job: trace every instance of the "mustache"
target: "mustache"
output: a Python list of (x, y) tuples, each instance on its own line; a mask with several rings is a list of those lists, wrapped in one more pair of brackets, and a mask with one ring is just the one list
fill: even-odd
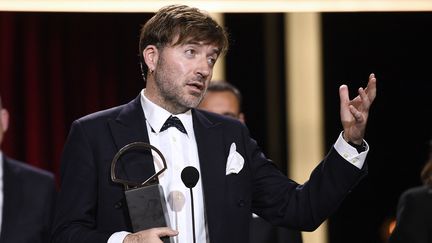
[(200, 82), (205, 83), (207, 79), (207, 77), (200, 74), (198, 74), (190, 81)]

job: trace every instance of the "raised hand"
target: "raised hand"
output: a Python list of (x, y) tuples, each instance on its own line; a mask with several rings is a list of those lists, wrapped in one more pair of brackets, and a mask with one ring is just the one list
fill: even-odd
[(340, 114), (344, 132), (343, 135), (344, 139), (348, 142), (351, 142), (359, 145), (362, 143), (363, 139), (368, 118), (369, 112), (370, 107), (374, 100), (376, 96), (376, 79), (373, 73), (369, 77), (368, 85), (365, 89), (359, 88), (357, 97), (350, 101), (348, 89), (347, 85), (341, 85), (339, 89), (340, 103)]

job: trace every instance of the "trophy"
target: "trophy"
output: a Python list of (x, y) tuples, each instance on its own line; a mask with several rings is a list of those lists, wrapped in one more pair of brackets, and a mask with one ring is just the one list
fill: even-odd
[[(118, 183), (123, 185), (125, 190), (125, 196), (131, 221), (133, 232), (137, 232), (143, 230), (158, 227), (170, 227), (170, 223), (169, 216), (167, 211), (166, 202), (162, 186), (157, 183), (157, 179), (160, 174), (164, 172), (167, 168), (166, 160), (160, 151), (155, 147), (147, 143), (141, 142), (134, 142), (126, 145), (117, 152), (111, 163), (111, 178), (114, 183)], [(136, 151), (138, 150), (146, 150), (155, 151), (160, 157), (163, 163), (163, 168), (148, 178), (143, 182), (136, 182), (123, 179), (117, 178), (116, 173), (116, 165), (121, 156), (132, 151)], [(173, 243), (172, 239), (169, 237), (162, 237), (163, 243)]]

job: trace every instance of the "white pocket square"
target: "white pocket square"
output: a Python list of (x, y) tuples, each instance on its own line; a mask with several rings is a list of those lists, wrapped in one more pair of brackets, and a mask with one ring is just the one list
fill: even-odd
[(243, 167), (244, 163), (244, 159), (236, 150), (236, 144), (234, 143), (232, 143), (230, 147), (230, 149), (227, 161), (226, 168), (226, 175), (233, 174), (233, 173), (238, 174)]

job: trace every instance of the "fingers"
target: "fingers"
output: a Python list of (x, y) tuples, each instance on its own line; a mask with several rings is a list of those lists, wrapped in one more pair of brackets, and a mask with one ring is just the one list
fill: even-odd
[(356, 121), (356, 122), (361, 123), (365, 120), (364, 119), (363, 113), (358, 110), (352, 105), (351, 106), (350, 104), (349, 109), (352, 115)]
[(341, 120), (343, 123), (352, 120), (351, 115), (349, 110), (349, 106), (350, 102), (348, 88), (346, 85), (341, 85), (339, 89), (340, 103), (340, 112)]
[(371, 103), (373, 102), (376, 96), (376, 91), (377, 93), (376, 86), (376, 78), (374, 74), (372, 72), (369, 77), (369, 79), (368, 84), (365, 90)]
[[(354, 98), (350, 103), (356, 107), (360, 107), (358, 106), (363, 105), (368, 108), (367, 109), (370, 107), (374, 100), (376, 96), (376, 79), (374, 73), (370, 74), (368, 83), (367, 87), (363, 89), (361, 87), (359, 90), (359, 95)], [(362, 92), (362, 90), (367, 95), (367, 99)], [(364, 105), (363, 102), (367, 102)]]
[(349, 96), (348, 87), (345, 85), (341, 85), (339, 89), (339, 93), (341, 105), (348, 105), (350, 101)]
[(358, 96), (353, 100), (352, 104), (356, 103), (354, 104), (361, 103), (363, 107), (367, 112), (369, 109), (376, 96), (376, 80), (375, 76), (372, 72), (369, 77), (368, 85), (365, 89), (361, 88), (359, 88), (359, 96)]
[(363, 88), (359, 88), (358, 92), (359, 94), (359, 104), (360, 102), (361, 106), (356, 107), (360, 110), (368, 111), (371, 103), (369, 99), (369, 97), (366, 92)]
[(162, 243), (161, 238), (166, 236), (168, 237), (175, 236), (179, 233), (178, 232), (170, 228), (166, 227), (162, 227), (158, 228), (153, 228), (145, 230), (140, 231), (132, 234), (127, 235), (123, 242), (124, 243), (137, 243), (141, 242), (156, 243)]
[(154, 232), (157, 236), (161, 237), (168, 236), (176, 236), (178, 233), (179, 232), (168, 227), (162, 227), (160, 228), (156, 228), (152, 229), (156, 232)]

